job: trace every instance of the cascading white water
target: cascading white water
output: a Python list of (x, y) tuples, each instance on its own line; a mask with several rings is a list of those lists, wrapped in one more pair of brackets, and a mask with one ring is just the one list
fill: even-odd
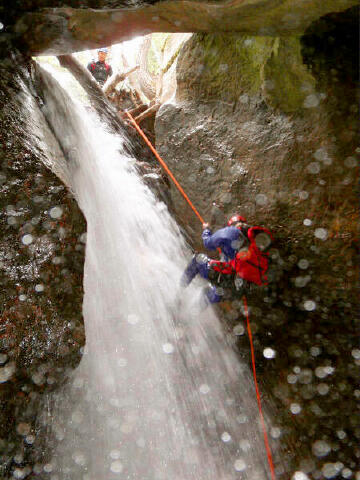
[(66, 386), (51, 399), (53, 407), (51, 419), (47, 418), (57, 442), (48, 470), (50, 479), (87, 480), (230, 480), (235, 479), (264, 480), (269, 476), (252, 379), (248, 366), (242, 365), (226, 339), (214, 310), (210, 307), (201, 313), (198, 307), (202, 284), (199, 280), (184, 291), (178, 285), (182, 272), (191, 255), (164, 204), (158, 202), (136, 173), (134, 160), (123, 153), (122, 140), (109, 133), (97, 120), (76, 107), (59, 85), (48, 75), (44, 75), (45, 114), (70, 161), (65, 175), (87, 219), (87, 240), (84, 284), (85, 292), (83, 309), (86, 332), (86, 348), (79, 367), (74, 371)]

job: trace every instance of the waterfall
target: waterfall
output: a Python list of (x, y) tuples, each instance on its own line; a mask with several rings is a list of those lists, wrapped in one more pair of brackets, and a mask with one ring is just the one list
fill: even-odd
[(76, 480), (231, 480), (235, 479), (264, 480), (269, 476), (252, 378), (248, 366), (242, 362), (227, 339), (213, 308), (199, 309), (203, 281), (197, 280), (184, 291), (180, 286), (180, 277), (191, 254), (165, 205), (157, 200), (136, 172), (135, 160), (124, 153), (124, 139), (110, 133), (94, 115), (82, 111), (50, 75), (43, 72), (44, 92), (44, 113), (69, 162), (64, 175), (87, 220), (87, 232), (83, 313), (85, 322), (86, 344), (81, 362), (63, 388), (47, 398), (49, 409), (40, 420), (49, 427), (49, 443), (54, 445), (52, 457), (43, 469), (41, 478)]

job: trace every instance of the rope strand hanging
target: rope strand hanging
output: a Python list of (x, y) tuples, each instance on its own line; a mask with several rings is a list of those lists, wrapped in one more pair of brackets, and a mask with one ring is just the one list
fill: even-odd
[(160, 156), (149, 140), (145, 134), (140, 128), (131, 115), (127, 110), (126, 114), (138, 132), (144, 140), (151, 150), (159, 162), (168, 174), (178, 189), (192, 209), (202, 224), (205, 223), (204, 220), (195, 207), (191, 201), (166, 164)]
[[(255, 356), (252, 335), (249, 318), (248, 306), (246, 297), (244, 295), (242, 299), (243, 300), (244, 308), (250, 345), (253, 376), (255, 388), (260, 419), (262, 427), (265, 447), (272, 480), (276, 480), (272, 455), (269, 443), (265, 422), (262, 410), (261, 397), (260, 391), (258, 385), (256, 371)], [(149, 147), (159, 162), (168, 174), (178, 189), (203, 225), (205, 222), (193, 204), (164, 161), (160, 156), (149, 140), (129, 112), (125, 111), (126, 114), (133, 125)]]

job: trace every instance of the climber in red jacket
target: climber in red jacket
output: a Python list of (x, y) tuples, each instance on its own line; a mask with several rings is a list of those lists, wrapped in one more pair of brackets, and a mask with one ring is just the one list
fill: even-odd
[[(195, 255), (187, 267), (182, 278), (182, 285), (187, 286), (197, 274), (207, 279), (212, 276), (214, 271), (226, 276), (233, 276), (235, 286), (238, 290), (242, 290), (246, 282), (261, 285), (267, 284), (266, 273), (268, 269), (268, 250), (273, 241), (273, 237), (269, 230), (263, 227), (247, 225), (245, 218), (236, 214), (229, 219), (227, 226), (217, 231), (212, 234), (208, 224), (204, 224), (202, 237), (205, 248), (212, 250), (221, 249), (223, 259), (219, 261), (210, 259), (205, 254)], [(210, 283), (205, 292), (208, 302), (215, 303), (221, 301), (221, 290)]]
[(106, 60), (108, 53), (108, 48), (100, 48), (97, 53), (98, 53), (98, 61), (92, 60), (87, 66), (87, 68), (98, 83), (103, 86), (108, 78), (113, 74), (112, 68), (107, 62), (106, 64)]

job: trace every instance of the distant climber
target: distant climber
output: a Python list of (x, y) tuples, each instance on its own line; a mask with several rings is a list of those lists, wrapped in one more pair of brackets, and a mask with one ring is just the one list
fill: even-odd
[(98, 83), (102, 86), (104, 85), (106, 81), (113, 73), (112, 68), (109, 64), (106, 63), (106, 59), (108, 52), (108, 48), (101, 48), (97, 51), (98, 55), (98, 62), (94, 60), (87, 65), (87, 68), (93, 76)]
[(267, 251), (271, 246), (273, 239), (269, 230), (263, 227), (247, 225), (245, 218), (237, 214), (229, 219), (227, 226), (212, 233), (208, 224), (204, 223), (202, 236), (204, 247), (211, 250), (221, 249), (221, 260), (210, 259), (206, 254), (198, 254), (194, 255), (184, 272), (181, 281), (182, 286), (188, 286), (197, 274), (206, 279), (213, 280), (218, 277), (218, 286), (211, 284), (205, 289), (205, 296), (210, 303), (220, 302), (224, 293), (221, 285), (231, 280), (236, 288), (240, 293), (244, 291), (248, 283), (263, 285), (267, 283), (266, 273), (268, 269), (268, 255)]

